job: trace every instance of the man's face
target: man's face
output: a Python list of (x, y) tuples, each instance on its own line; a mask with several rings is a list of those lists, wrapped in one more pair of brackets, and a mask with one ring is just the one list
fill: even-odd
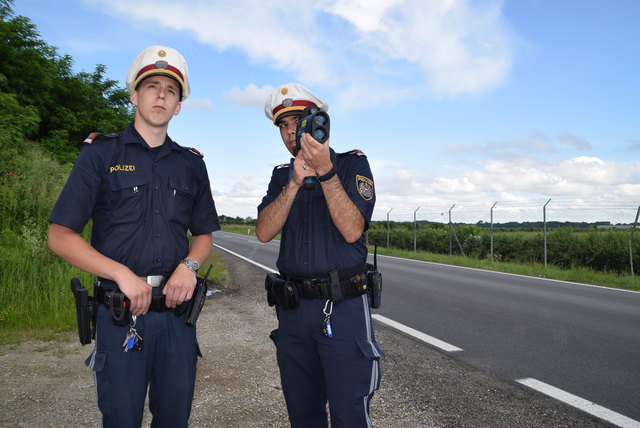
[(142, 81), (137, 90), (131, 93), (131, 102), (137, 107), (136, 114), (141, 117), (144, 121), (153, 126), (166, 126), (172, 117), (178, 114), (181, 108), (180, 99), (180, 91), (179, 84), (171, 78), (164, 76), (150, 76)]
[(281, 137), (285, 145), (291, 154), (295, 156), (296, 140), (296, 131), (297, 123), (301, 115), (290, 115), (292, 116), (287, 116), (278, 120), (278, 125), (280, 132)]

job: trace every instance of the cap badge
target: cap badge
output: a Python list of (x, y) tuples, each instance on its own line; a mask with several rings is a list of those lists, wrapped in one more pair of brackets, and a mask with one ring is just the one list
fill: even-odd
[(159, 50), (158, 52), (158, 56), (162, 58), (166, 56), (166, 52), (163, 50)]
[(163, 60), (159, 60), (155, 62), (155, 65), (157, 69), (166, 69), (168, 66), (168, 62)]
[(283, 95), (286, 95), (288, 92), (288, 88), (284, 87), (286, 88), (282, 88), (281, 90), (281, 94)]
[(293, 104), (293, 100), (291, 98), (287, 98), (282, 101), (282, 103), (283, 107), (287, 108), (292, 106)]
[(356, 175), (356, 181), (357, 189), (359, 193), (364, 200), (372, 200), (374, 191), (373, 190), (374, 185), (372, 180), (366, 177), (360, 175)]

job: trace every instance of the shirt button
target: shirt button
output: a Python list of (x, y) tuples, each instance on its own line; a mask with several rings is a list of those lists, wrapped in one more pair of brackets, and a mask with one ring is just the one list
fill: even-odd
[(159, 190), (159, 186), (156, 185), (154, 188), (155, 190)]
[(157, 215), (161, 212), (157, 209), (153, 211), (155, 212), (154, 213)]
[(160, 234), (155, 234), (155, 238), (160, 238)]
[(156, 258), (155, 261), (159, 263), (160, 261), (161, 263), (161, 258)]

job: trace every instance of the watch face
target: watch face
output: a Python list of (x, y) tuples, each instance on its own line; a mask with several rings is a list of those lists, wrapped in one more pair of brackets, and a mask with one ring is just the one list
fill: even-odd
[(198, 270), (199, 266), (199, 265), (196, 261), (192, 260), (186, 260), (186, 259), (181, 262), (186, 265), (188, 269), (189, 269), (195, 272), (196, 271)]

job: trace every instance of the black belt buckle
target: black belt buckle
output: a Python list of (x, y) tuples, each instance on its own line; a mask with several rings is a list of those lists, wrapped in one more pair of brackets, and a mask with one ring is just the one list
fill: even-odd
[(329, 272), (329, 276), (330, 280), (328, 291), (329, 291), (329, 299), (335, 304), (336, 304), (344, 300), (344, 296), (342, 287), (339, 276), (339, 272), (337, 269)]

